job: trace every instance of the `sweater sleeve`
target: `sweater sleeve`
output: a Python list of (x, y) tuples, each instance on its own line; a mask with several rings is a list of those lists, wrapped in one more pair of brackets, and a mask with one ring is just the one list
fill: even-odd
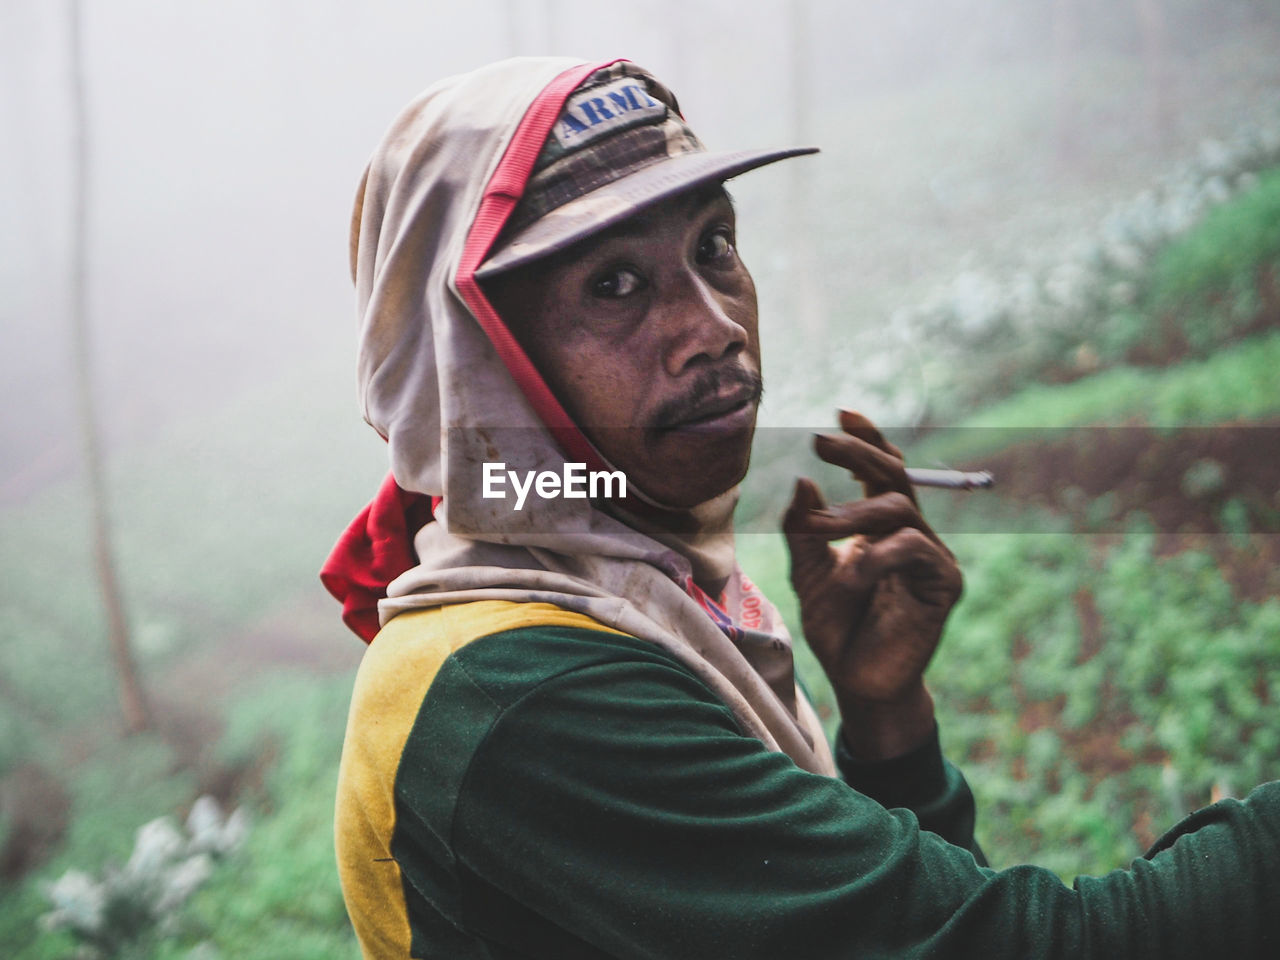
[(503, 707), (472, 754), (453, 809), (451, 835), (457, 869), (464, 874), (467, 922), (497, 941), (513, 939), (507, 925), (522, 910), (549, 920), (596, 956), (639, 958), (729, 957), (886, 958), (1192, 957), (1271, 956), (1280, 944), (1280, 915), (1273, 902), (1280, 885), (1280, 785), (1262, 786), (1244, 802), (1224, 801), (1186, 820), (1151, 857), (1101, 878), (1081, 878), (1070, 889), (1049, 871), (1023, 866), (997, 873), (978, 864), (972, 854), (929, 830), (906, 808), (889, 809), (840, 780), (810, 774), (738, 731), (730, 712), (687, 672), (651, 663), (619, 661), (574, 670), (545, 680)]
[(912, 752), (890, 760), (864, 761), (855, 758), (848, 749), (842, 731), (837, 733), (835, 755), (838, 768), (844, 780), (854, 789), (890, 809), (900, 807), (910, 810), (916, 817), (920, 828), (935, 833), (947, 841), (970, 851), (980, 865), (987, 866), (987, 860), (975, 838), (975, 805), (973, 796), (962, 773), (943, 757), (936, 725), (932, 737)]

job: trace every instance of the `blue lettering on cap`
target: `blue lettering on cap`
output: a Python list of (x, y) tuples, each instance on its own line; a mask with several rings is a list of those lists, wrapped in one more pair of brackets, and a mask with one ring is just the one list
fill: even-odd
[[(610, 99), (619, 110), (623, 111), (643, 109), (642, 106), (661, 107), (660, 103), (649, 96), (643, 88), (633, 82), (623, 87), (618, 91), (610, 91), (608, 95)], [(644, 97), (645, 104), (641, 103), (639, 97)]]
[[(563, 138), (568, 138), (572, 137), (576, 134), (586, 132), (589, 128), (575, 117), (570, 110), (566, 110), (561, 118), (561, 122), (564, 128)], [(558, 131), (556, 136), (561, 136)]]
[(571, 148), (590, 142), (623, 126), (630, 126), (637, 118), (665, 116), (666, 106), (649, 95), (641, 84), (633, 78), (623, 77), (570, 98), (553, 130), (553, 134), (562, 147)]
[(601, 123), (603, 119), (611, 119), (616, 115), (609, 111), (601, 97), (596, 97), (584, 101), (578, 106), (590, 121), (593, 126)]

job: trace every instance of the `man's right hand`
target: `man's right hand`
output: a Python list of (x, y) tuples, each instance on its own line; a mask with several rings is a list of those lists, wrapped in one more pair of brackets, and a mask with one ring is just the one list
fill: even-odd
[(841, 712), (845, 738), (852, 753), (865, 760), (884, 759), (908, 752), (933, 734), (933, 702), (923, 684), (923, 673), (939, 643), (944, 622), (961, 593), (962, 578), (954, 557), (922, 518), (899, 452), (865, 416), (841, 410), (842, 435), (816, 437), (815, 450), (824, 461), (846, 468), (863, 485), (865, 499), (828, 507), (814, 482), (801, 477), (782, 524), (791, 555), (791, 579), (800, 604), (803, 632), (833, 686)]

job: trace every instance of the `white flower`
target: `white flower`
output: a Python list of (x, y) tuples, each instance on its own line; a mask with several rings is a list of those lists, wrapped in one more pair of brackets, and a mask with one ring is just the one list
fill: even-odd
[(248, 811), (242, 807), (238, 807), (227, 819), (224, 824), (220, 843), (219, 852), (224, 855), (239, 847), (247, 838), (250, 826), (250, 819)]
[(194, 802), (186, 822), (186, 828), (190, 838), (190, 848), (194, 851), (219, 851), (224, 821), (223, 813), (217, 801), (209, 795), (203, 795)]
[(988, 331), (992, 325), (998, 321), (1003, 313), (1002, 293), (998, 284), (975, 271), (963, 271), (954, 281), (951, 301), (953, 310), (962, 332), (971, 335)]
[(1137, 300), (1138, 294), (1138, 288), (1134, 283), (1127, 281), (1118, 281), (1110, 286), (1108, 290), (1108, 301), (1113, 306), (1126, 306), (1134, 304)]
[(1030, 329), (1038, 321), (1043, 305), (1042, 291), (1034, 276), (1030, 272), (1022, 271), (1014, 277), (1007, 291), (1008, 308), (1015, 327), (1019, 329)]
[(1208, 202), (1216, 205), (1224, 202), (1231, 197), (1231, 189), (1227, 182), (1220, 176), (1213, 176), (1205, 183), (1202, 189), (1202, 194)]
[(80, 932), (92, 934), (97, 932), (102, 926), (106, 897), (104, 887), (83, 871), (69, 869), (57, 880), (45, 888), (45, 895), (54, 906), (53, 910), (40, 916), (40, 924), (47, 930), (67, 928)]
[(1221, 173), (1229, 171), (1232, 161), (1231, 152), (1227, 146), (1219, 141), (1212, 139), (1208, 139), (1201, 142), (1199, 150), (1199, 163), (1204, 170), (1211, 173)]
[(248, 814), (239, 809), (226, 819), (213, 798), (201, 797), (192, 808), (184, 835), (167, 816), (154, 819), (138, 829), (132, 854), (123, 868), (106, 866), (99, 881), (83, 871), (69, 870), (45, 891), (54, 908), (39, 919), (46, 930), (69, 929), (87, 945), (84, 949), (99, 952), (130, 944), (153, 928), (163, 937), (177, 927), (179, 907), (212, 875), (215, 857), (227, 853), (242, 842), (248, 831)]
[(1105, 255), (1108, 263), (1117, 269), (1130, 273), (1136, 273), (1141, 270), (1145, 263), (1145, 257), (1139, 248), (1131, 244), (1121, 242), (1108, 245), (1105, 249)]
[(1181, 235), (1191, 228), (1198, 220), (1200, 215), (1200, 206), (1197, 198), (1181, 195), (1172, 202), (1166, 205), (1164, 212), (1164, 226), (1167, 234), (1171, 237)]
[(144, 877), (157, 874), (168, 866), (171, 861), (184, 854), (185, 840), (168, 817), (160, 817), (145, 824), (137, 831), (134, 849), (124, 869), (125, 874), (135, 877)]
[(1075, 310), (1081, 310), (1086, 306), (1092, 278), (1091, 271), (1080, 264), (1068, 261), (1057, 266), (1050, 274), (1045, 283), (1045, 291), (1057, 305)]
[(209, 877), (213, 871), (213, 860), (209, 855), (201, 853), (181, 861), (166, 871), (162, 879), (159, 895), (155, 903), (154, 913), (159, 916), (170, 914), (183, 904)]
[(1259, 183), (1259, 178), (1256, 173), (1249, 171), (1240, 174), (1236, 179), (1236, 190), (1243, 192), (1253, 189)]

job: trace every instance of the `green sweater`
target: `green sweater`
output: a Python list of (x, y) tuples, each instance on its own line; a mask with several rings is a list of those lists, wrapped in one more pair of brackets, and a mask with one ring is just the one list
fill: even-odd
[(340, 778), (337, 827), (343, 890), (366, 955), (468, 958), (809, 958), (1268, 957), (1280, 954), (1280, 786), (1268, 784), (1243, 802), (1225, 801), (1188, 818), (1128, 870), (1066, 885), (1047, 870), (1026, 866), (996, 872), (975, 861), (972, 799), (961, 775), (942, 761), (935, 742), (887, 764), (861, 764), (839, 754), (842, 780), (809, 774), (740, 731), (730, 711), (690, 671), (658, 648), (547, 605), (485, 603), (400, 615), (373, 642), (357, 682)]

